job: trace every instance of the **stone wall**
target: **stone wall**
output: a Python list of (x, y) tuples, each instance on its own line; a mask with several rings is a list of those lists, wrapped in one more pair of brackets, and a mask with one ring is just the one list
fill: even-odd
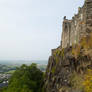
[(68, 47), (66, 46), (70, 45), (70, 37), (71, 25), (71, 21), (70, 21), (66, 19), (65, 18), (63, 22), (63, 26), (62, 39), (62, 47)]
[(63, 25), (62, 40), (62, 47), (65, 48), (68, 46), (72, 46), (74, 44), (79, 43), (82, 37), (85, 36), (86, 36), (91, 32), (92, 28), (92, 0), (86, 0), (82, 8), (80, 7), (79, 6), (78, 13), (79, 14), (73, 15), (75, 16), (71, 18), (73, 19), (71, 20), (66, 19), (66, 17), (64, 17)]
[[(92, 31), (92, 0), (85, 0), (85, 2), (82, 8), (79, 8), (78, 13), (73, 18), (72, 16), (72, 20), (69, 20), (64, 17), (63, 26), (62, 38), (61, 45), (57, 48), (52, 50), (52, 53), (49, 59), (47, 69), (46, 69), (44, 85), (45, 92), (84, 92), (84, 86), (82, 86), (83, 81), (85, 74), (88, 69), (92, 69), (92, 48), (84, 49), (81, 47), (80, 46), (82, 45), (76, 45), (77, 47), (71, 45), (73, 44), (80, 43), (81, 38), (85, 36), (89, 36), (89, 35)], [(91, 41), (90, 38), (89, 40)]]
[[(82, 84), (84, 77), (85, 74), (88, 69), (92, 69), (92, 48), (87, 50), (88, 49), (84, 49), (81, 47), (76, 47), (71, 45), (78, 43), (79, 44), (81, 40), (81, 38), (85, 36), (89, 36), (89, 35), (92, 31), (92, 0), (85, 0), (85, 2), (82, 8), (79, 8), (78, 12), (79, 13), (73, 16), (75, 17), (72, 17), (72, 20), (69, 20), (64, 17), (63, 25), (63, 29), (62, 36), (61, 45), (57, 48), (52, 50), (52, 53), (49, 59), (48, 64), (46, 71), (44, 85), (45, 92), (84, 92)], [(75, 51), (75, 55), (74, 53)], [(76, 56), (77, 54), (77, 58)], [(75, 74), (75, 78), (74, 76)]]

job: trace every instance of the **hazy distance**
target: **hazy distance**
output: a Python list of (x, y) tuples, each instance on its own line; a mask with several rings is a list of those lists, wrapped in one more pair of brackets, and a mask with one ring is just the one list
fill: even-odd
[(55, 48), (58, 46), (59, 46), (61, 38), (62, 26), (63, 16), (67, 15), (67, 18), (71, 19), (75, 12), (76, 14), (80, 5), (81, 7), (84, 1), (85, 0), (0, 0), (0, 60), (10, 60), (14, 62), (15, 62), (18, 60), (44, 60), (48, 60), (49, 57), (51, 52), (51, 49)]

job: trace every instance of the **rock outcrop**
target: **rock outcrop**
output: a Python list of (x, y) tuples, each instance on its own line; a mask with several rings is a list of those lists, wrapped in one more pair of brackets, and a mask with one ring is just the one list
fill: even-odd
[[(81, 36), (81, 40), (77, 43), (76, 43), (66, 46), (67, 42), (71, 42), (70, 41), (66, 41), (62, 40), (64, 41), (57, 49), (53, 49), (52, 51), (52, 55), (49, 58), (48, 65), (46, 71), (45, 79), (45, 83), (44, 87), (46, 92), (84, 92), (83, 82), (84, 80), (84, 76), (86, 73), (88, 69), (92, 69), (92, 31), (91, 33), (92, 29), (91, 30), (92, 26), (92, 21), (91, 21), (86, 20), (85, 30), (89, 28), (86, 27), (90, 26), (90, 30), (89, 34), (88, 34), (85, 36)], [(87, 12), (86, 10), (86, 14), (88, 12), (90, 12), (90, 15), (85, 16), (87, 17), (91, 17), (89, 18), (92, 20), (92, 12), (89, 8)], [(86, 0), (87, 5), (90, 5), (90, 1), (92, 4), (92, 0)], [(66, 37), (70, 37), (68, 36), (66, 35)], [(83, 24), (82, 24), (80, 25), (85, 25)], [(70, 40), (68, 39), (67, 39), (65, 40)], [(72, 35), (74, 35), (73, 33)], [(64, 37), (63, 39), (65, 39)], [(63, 47), (62, 45), (63, 43)], [(69, 22), (70, 24), (70, 21)]]
[(80, 88), (82, 84), (82, 76), (84, 76), (84, 73), (85, 75), (87, 69), (92, 69), (92, 52), (91, 48), (90, 50), (85, 50), (81, 48), (80, 50), (80, 54), (79, 52), (78, 57), (75, 57), (73, 54), (73, 47), (68, 47), (70, 48), (63, 49), (59, 47), (59, 48), (56, 49), (52, 51), (52, 56), (50, 56), (46, 72), (45, 87), (46, 92), (83, 92), (82, 88)]

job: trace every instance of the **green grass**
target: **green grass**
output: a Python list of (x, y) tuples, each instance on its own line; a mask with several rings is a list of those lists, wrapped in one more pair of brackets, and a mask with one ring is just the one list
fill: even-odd
[(11, 70), (7, 72), (5, 73), (7, 74), (12, 74), (16, 71), (15, 70)]

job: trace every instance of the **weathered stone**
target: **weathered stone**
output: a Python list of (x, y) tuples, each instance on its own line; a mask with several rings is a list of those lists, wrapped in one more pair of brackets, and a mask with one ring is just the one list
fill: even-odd
[[(86, 35), (92, 31), (92, 0), (86, 0), (84, 5), (81, 9), (80, 7), (79, 10), (78, 14), (75, 15), (72, 19), (73, 20), (69, 20), (65, 18), (67, 17), (64, 17), (63, 26), (62, 39), (61, 43), (62, 41), (62, 47), (65, 48), (68, 46), (72, 46), (72, 45), (80, 42), (81, 38), (82, 37)], [(88, 28), (87, 26), (88, 24)]]
[(77, 57), (77, 58), (72, 55), (72, 45), (77, 43), (78, 45), (82, 37), (84, 36), (88, 37), (87, 39), (89, 40), (89, 36), (88, 36), (92, 31), (92, 0), (85, 0), (85, 3), (82, 8), (79, 8), (78, 14), (77, 14), (70, 20), (66, 19), (66, 15), (64, 18), (63, 25), (62, 39), (61, 44), (57, 49), (53, 49), (52, 51), (52, 55), (49, 58), (48, 65), (46, 70), (45, 83), (45, 91), (48, 92), (84, 92), (79, 89), (73, 89), (73, 88), (70, 81), (71, 75), (74, 73), (80, 74), (84, 74), (87, 69), (92, 69), (92, 49), (87, 51), (81, 48), (80, 49), (80, 56)]

